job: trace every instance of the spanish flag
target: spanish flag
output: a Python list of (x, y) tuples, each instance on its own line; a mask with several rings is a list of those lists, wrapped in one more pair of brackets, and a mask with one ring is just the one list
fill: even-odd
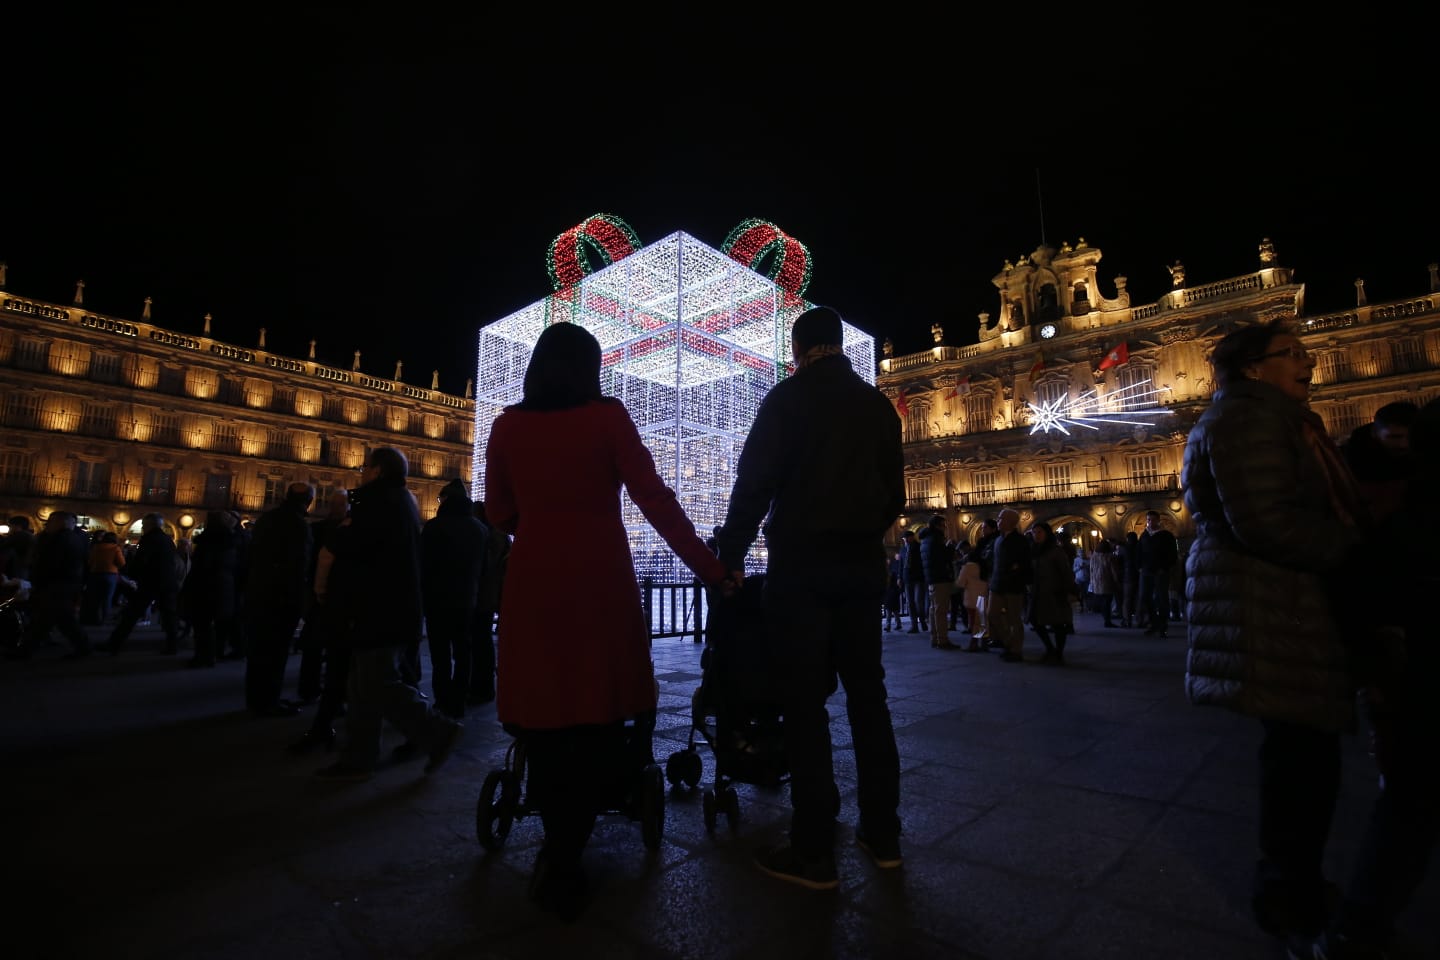
[(1029, 371), (1028, 378), (1028, 382), (1033, 385), (1035, 379), (1045, 368), (1045, 360), (1042, 350), (1036, 350), (1035, 359)]
[(896, 402), (896, 407), (897, 411), (902, 418), (908, 416), (909, 411), (907, 398), (904, 390), (900, 390)]
[(1128, 342), (1122, 342), (1106, 354), (1106, 355), (1099, 365), (1099, 370), (1103, 371), (1116, 366), (1122, 365), (1128, 361)]

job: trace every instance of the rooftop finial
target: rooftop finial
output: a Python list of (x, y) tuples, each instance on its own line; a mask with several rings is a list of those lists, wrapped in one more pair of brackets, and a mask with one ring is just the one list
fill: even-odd
[(142, 314), (142, 320), (149, 321), (152, 316), (152, 298), (146, 296), (143, 301)]
[(474, 383), (473, 378), (467, 378), (466, 382), (464, 395), (465, 399), (471, 399), (473, 396), (473, 387)]
[(4, 288), (6, 281), (6, 273), (8, 265), (5, 261), (0, 261), (0, 288)]
[(207, 312), (204, 317), (204, 324), (203, 331), (206, 336), (211, 334), (212, 317), (211, 313)]
[(76, 285), (73, 303), (76, 305), (82, 305), (84, 302), (84, 294), (85, 282), (82, 280), (77, 280)]
[(361, 351), (357, 350), (354, 351), (352, 371), (359, 372), (361, 363)]
[(431, 390), (439, 390), (439, 371), (437, 369), (432, 371), (432, 377)]
[(316, 340), (312, 338), (309, 342), (308, 360), (314, 360), (316, 356)]
[(392, 379), (397, 382), (401, 381), (403, 369), (403, 361), (397, 361), (393, 378)]
[(261, 327), (259, 330), (258, 348), (262, 349), (266, 348), (266, 334), (267, 332), (265, 327)]

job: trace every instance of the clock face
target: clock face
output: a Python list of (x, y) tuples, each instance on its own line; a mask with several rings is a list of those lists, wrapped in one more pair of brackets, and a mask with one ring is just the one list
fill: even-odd
[(1057, 329), (1055, 325), (1051, 323), (1046, 323), (1039, 328), (1039, 333), (1041, 337), (1047, 339), (1052, 338), (1057, 334)]

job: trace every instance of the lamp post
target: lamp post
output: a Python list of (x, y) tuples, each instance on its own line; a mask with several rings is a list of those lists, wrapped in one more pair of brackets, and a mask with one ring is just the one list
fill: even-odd
[(187, 539), (190, 538), (195, 519), (190, 513), (184, 513), (178, 518), (178, 522), (183, 532), (183, 536)]

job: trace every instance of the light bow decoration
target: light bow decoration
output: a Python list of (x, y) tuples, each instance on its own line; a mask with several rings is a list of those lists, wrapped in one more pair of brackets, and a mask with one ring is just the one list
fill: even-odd
[[(770, 222), (752, 218), (744, 221), (731, 231), (721, 247), (722, 251), (748, 268), (763, 273), (789, 294), (797, 298), (802, 296), (811, 279), (813, 263), (808, 247)], [(768, 273), (760, 269), (767, 256), (771, 258)]]
[(547, 268), (553, 287), (557, 291), (572, 287), (597, 269), (590, 262), (587, 249), (597, 255), (608, 266), (630, 254), (640, 247), (638, 237), (626, 222), (609, 214), (595, 214), (573, 227), (561, 233), (553, 240), (547, 253)]
[[(1154, 399), (1162, 391), (1149, 387), (1151, 381), (1147, 379), (1102, 396), (1094, 389), (1089, 389), (1073, 400), (1066, 395), (1051, 401), (1038, 403), (1026, 401), (1032, 420), (1030, 434), (1058, 431), (1068, 436), (1071, 432), (1065, 426), (1099, 430), (1098, 423), (1108, 423), (1145, 426), (1153, 425), (1153, 420), (1124, 419), (1130, 417), (1153, 417), (1169, 415), (1171, 411), (1154, 405)], [(1142, 407), (1131, 406), (1139, 403), (1149, 403)]]

